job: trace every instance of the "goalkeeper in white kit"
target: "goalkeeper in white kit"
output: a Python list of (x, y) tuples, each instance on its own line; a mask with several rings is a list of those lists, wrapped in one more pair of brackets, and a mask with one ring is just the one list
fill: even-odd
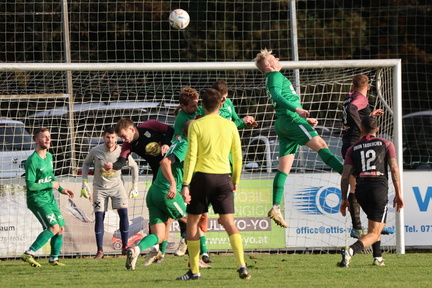
[[(104, 219), (105, 213), (108, 209), (108, 199), (111, 198), (112, 208), (117, 210), (120, 220), (120, 231), (122, 243), (122, 254), (126, 254), (127, 250), (129, 223), (128, 215), (128, 196), (126, 193), (121, 175), (121, 170), (106, 170), (103, 165), (107, 162), (115, 162), (119, 156), (122, 148), (117, 143), (118, 135), (115, 133), (114, 126), (105, 130), (103, 136), (104, 143), (92, 148), (84, 161), (82, 169), (82, 175), (83, 183), (81, 193), (81, 197), (89, 198), (93, 203), (95, 214), (95, 232), (97, 248), (97, 252), (94, 258), (97, 259), (103, 258)], [(138, 166), (130, 154), (128, 157), (128, 165), (132, 171), (132, 188), (129, 195), (129, 198), (135, 198), (138, 194), (137, 184), (138, 182)], [(91, 164), (94, 164), (94, 176), (93, 185), (94, 195), (91, 194), (88, 184), (88, 173)]]

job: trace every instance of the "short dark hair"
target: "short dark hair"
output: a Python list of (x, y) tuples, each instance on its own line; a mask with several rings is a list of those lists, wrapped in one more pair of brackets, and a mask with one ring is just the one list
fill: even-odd
[(212, 88), (220, 92), (221, 96), (222, 95), (228, 94), (228, 88), (227, 84), (225, 80), (218, 80), (213, 84), (211, 88)]
[(211, 88), (206, 90), (205, 90), (202, 96), (202, 104), (204, 108), (210, 112), (212, 112), (218, 109), (219, 105), (222, 101), (222, 97), (219, 91)]
[(38, 135), (38, 134), (48, 131), (49, 133), (49, 129), (45, 127), (40, 127), (42, 128), (36, 128), (33, 132), (33, 140), (35, 140), (35, 139)]
[(362, 126), (365, 133), (370, 134), (376, 130), (379, 126), (378, 121), (376, 118), (369, 116), (365, 116), (367, 117), (362, 118), (361, 125)]
[(115, 127), (107, 127), (109, 128), (105, 128), (104, 131), (103, 135), (108, 134), (116, 134)]

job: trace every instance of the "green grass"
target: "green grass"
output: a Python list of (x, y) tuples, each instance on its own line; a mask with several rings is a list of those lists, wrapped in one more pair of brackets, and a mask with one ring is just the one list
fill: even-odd
[(252, 280), (240, 280), (236, 271), (235, 258), (231, 255), (210, 255), (214, 262), (211, 269), (201, 269), (201, 279), (197, 281), (176, 281), (175, 278), (183, 275), (187, 270), (187, 258), (167, 255), (164, 263), (143, 267), (144, 257), (140, 257), (135, 271), (128, 271), (124, 268), (125, 260), (123, 256), (100, 259), (82, 258), (67, 258), (60, 260), (68, 266), (62, 267), (48, 266), (46, 258), (39, 258), (42, 268), (34, 268), (19, 260), (8, 260), (0, 261), (0, 287), (142, 287), (161, 287), (165, 288), (174, 287), (258, 287), (262, 288), (279, 287), (424, 287), (430, 287), (431, 283), (432, 253), (410, 253), (405, 255), (385, 254), (385, 267), (372, 266), (372, 255), (360, 254), (353, 257), (350, 268), (340, 268), (335, 265), (341, 259), (338, 254), (315, 255), (311, 254), (245, 254)]

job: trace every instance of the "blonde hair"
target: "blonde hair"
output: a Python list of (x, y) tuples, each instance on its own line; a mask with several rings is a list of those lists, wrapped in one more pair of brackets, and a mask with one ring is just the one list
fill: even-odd
[(267, 48), (264, 48), (258, 53), (254, 59), (255, 64), (258, 69), (262, 72), (263, 72), (265, 67), (264, 63), (266, 62), (267, 57), (271, 56), (272, 54), (272, 50), (267, 50)]

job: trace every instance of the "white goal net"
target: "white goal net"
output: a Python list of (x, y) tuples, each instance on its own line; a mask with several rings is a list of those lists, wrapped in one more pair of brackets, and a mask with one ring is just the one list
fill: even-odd
[[(353, 242), (349, 235), (351, 224), (349, 217), (344, 218), (339, 214), (340, 188), (340, 176), (325, 165), (314, 152), (305, 147), (301, 147), (285, 184), (284, 211), (289, 229), (277, 227), (266, 215), (272, 204), (272, 181), (278, 165), (278, 142), (273, 128), (274, 118), (273, 108), (266, 95), (264, 77), (254, 66), (253, 62), (225, 62), (220, 63), (136, 63), (50, 64), (0, 63), (0, 149), (0, 208), (2, 212), (0, 223), (0, 257), (13, 257), (22, 253), (34, 240), (41, 231), (41, 226), (26, 207), (23, 163), (34, 148), (31, 134), (35, 128), (43, 126), (50, 129), (53, 143), (50, 152), (54, 155), (56, 175), (63, 186), (71, 189), (78, 195), (81, 188), (81, 165), (89, 149), (100, 143), (103, 130), (114, 125), (122, 117), (129, 117), (137, 124), (152, 118), (172, 126), (175, 118), (173, 112), (178, 103), (178, 93), (184, 87), (191, 87), (201, 91), (210, 87), (218, 79), (227, 80), (230, 96), (240, 118), (251, 114), (260, 125), (256, 128), (239, 130), (244, 155), (242, 181), (235, 198), (237, 224), (243, 236), (245, 251), (271, 251), (280, 250), (329, 252)], [(317, 130), (335, 154), (341, 158), (342, 101), (350, 91), (352, 77), (356, 74), (365, 74), (372, 80), (368, 103), (375, 109), (381, 108), (386, 112), (380, 117), (381, 135), (393, 140), (397, 148), (399, 166), (402, 167), (401, 149), (400, 64), (398, 60), (283, 62), (283, 73), (297, 86), (303, 106), (319, 121)], [(71, 202), (64, 196), (57, 196), (67, 224), (62, 254), (88, 254), (96, 252), (93, 223), (94, 219), (91, 205), (87, 199), (77, 197)], [(151, 182), (150, 170), (146, 162), (137, 158), (140, 168), (139, 197), (129, 201), (130, 243), (137, 243), (148, 231), (148, 212), (145, 206), (145, 193)], [(229, 249), (229, 241), (223, 229), (217, 222), (217, 215), (210, 213), (209, 230), (207, 234), (207, 246), (210, 251), (224, 251)], [(105, 222), (105, 251), (114, 253), (119, 252), (118, 214), (109, 210)], [(403, 236), (397, 233), (382, 237), (382, 245), (389, 251), (403, 252)], [(389, 205), (390, 213), (387, 225), (400, 231), (403, 221)], [(180, 238), (178, 225), (174, 222), (167, 251), (174, 251)], [(129, 170), (123, 169), (126, 188), (130, 188)], [(390, 202), (395, 194), (390, 183)], [(40, 251), (43, 256), (49, 253), (47, 248)], [(367, 224), (366, 218), (362, 216), (363, 225)]]

